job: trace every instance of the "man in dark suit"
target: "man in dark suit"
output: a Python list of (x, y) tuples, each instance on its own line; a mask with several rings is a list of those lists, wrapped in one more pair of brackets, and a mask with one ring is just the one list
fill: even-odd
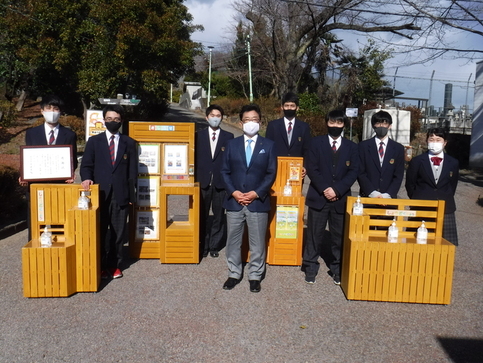
[[(306, 123), (296, 118), (296, 113), (299, 108), (299, 99), (297, 95), (291, 92), (287, 92), (282, 99), (282, 110), (285, 117), (274, 120), (268, 123), (265, 137), (275, 142), (277, 156), (282, 156), (305, 157), (308, 149), (311, 137), (309, 125)], [(303, 176), (305, 176), (305, 169), (303, 169)]]
[(87, 191), (92, 183), (99, 184), (100, 191), (101, 261), (102, 279), (109, 278), (108, 272), (114, 278), (122, 278), (123, 243), (129, 208), (129, 204), (135, 201), (135, 185), (137, 177), (138, 159), (137, 149), (135, 140), (118, 132), (124, 118), (124, 111), (121, 105), (107, 105), (103, 111), (103, 116), (107, 130), (100, 134), (90, 137), (86, 146), (80, 170), (83, 188)]
[[(72, 163), (74, 171), (77, 167), (77, 140), (75, 132), (59, 124), (59, 119), (64, 107), (63, 101), (57, 96), (53, 95), (48, 95), (50, 96), (43, 97), (40, 103), (41, 112), (45, 120), (44, 124), (28, 129), (27, 128), (25, 142), (27, 146), (56, 145), (72, 145)], [(68, 179), (65, 183), (73, 183), (74, 179)], [(24, 181), (22, 184), (27, 185)]]
[(351, 187), (357, 178), (359, 169), (359, 158), (357, 145), (351, 141), (340, 136), (344, 128), (348, 123), (348, 119), (343, 111), (337, 110), (328, 113), (326, 118), (328, 134), (316, 137), (312, 139), (306, 162), (307, 174), (310, 179), (310, 183), (305, 203), (309, 207), (307, 219), (307, 237), (303, 253), (303, 267), (306, 283), (313, 284), (319, 269), (320, 244), (329, 243), (323, 237), (327, 222), (329, 223), (330, 239), (330, 248), (333, 256), (330, 265), (330, 271), (335, 284), (340, 285), (340, 268), (342, 239), (344, 224), (344, 215), (347, 196), (351, 194)]
[(261, 112), (257, 105), (251, 104), (242, 107), (240, 114), (241, 125), (245, 134), (227, 142), (224, 154), (221, 172), (226, 192), (224, 206), (227, 212), (227, 237), (226, 254), (229, 276), (223, 286), (225, 290), (233, 289), (240, 281), (242, 274), (241, 248), (245, 223), (247, 223), (250, 254), (250, 260), (248, 264), (248, 277), (251, 292), (259, 292), (261, 288), (260, 281), (265, 270), (266, 250), (265, 238), (267, 229), (268, 215), (270, 208), (270, 189), (276, 177), (277, 159), (274, 148), (274, 142), (258, 135)]
[(389, 138), (388, 132), (391, 128), (392, 122), (392, 117), (387, 111), (379, 111), (372, 116), (371, 121), (372, 126), (375, 132), (376, 136), (370, 139), (362, 141), (359, 145), (359, 153), (361, 161), (358, 180), (360, 188), (360, 195), (364, 197), (377, 198), (396, 198), (402, 182), (404, 174), (404, 146), (398, 143)]
[[(27, 129), (26, 134), (25, 143), (27, 146), (70, 145), (72, 148), (72, 157), (71, 161), (74, 172), (78, 165), (77, 154), (77, 138), (74, 131), (59, 124), (59, 119), (61, 114), (64, 109), (64, 103), (57, 95), (49, 95), (42, 98), (40, 105), (41, 112), (45, 121), (42, 125)], [(27, 214), (28, 236), (28, 240), (31, 241), (30, 219), (30, 191), (27, 189), (26, 197), (29, 207), (29, 211)], [(29, 183), (20, 178), (18, 183), (22, 186), (28, 187)], [(70, 184), (74, 182), (73, 177), (64, 181)], [(46, 181), (46, 183), (58, 183), (59, 181)]]
[(432, 200), (445, 200), (445, 213), (443, 227), (443, 238), (451, 242), (455, 245), (458, 245), (458, 239), (455, 215), (456, 206), (454, 197), (456, 190), (459, 177), (459, 165), (458, 160), (443, 152), (447, 142), (447, 134), (445, 130), (441, 128), (432, 128), (427, 131), (428, 152), (418, 155), (410, 161), (406, 174), (406, 190), (409, 198), (413, 199)]
[[(201, 249), (205, 258), (209, 252), (212, 257), (218, 257), (225, 231), (225, 211), (223, 207), (223, 202), (225, 195), (225, 191), (220, 173), (225, 145), (228, 140), (233, 139), (233, 134), (223, 130), (219, 127), (224, 114), (222, 107), (212, 104), (206, 110), (206, 117), (209, 127), (201, 130), (196, 133), (196, 145), (195, 149), (196, 159), (196, 179), (200, 184), (201, 196), (200, 227)], [(210, 206), (212, 211), (213, 217), (211, 225), (208, 225)]]

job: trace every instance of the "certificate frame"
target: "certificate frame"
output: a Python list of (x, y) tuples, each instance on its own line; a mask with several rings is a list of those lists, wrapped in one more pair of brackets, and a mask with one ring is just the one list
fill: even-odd
[(136, 203), (138, 207), (148, 207), (155, 208), (159, 207), (160, 180), (160, 176), (138, 176), (137, 183), (137, 194)]
[(159, 210), (135, 210), (135, 241), (138, 242), (159, 240), (159, 214)]
[(38, 145), (34, 146), (20, 146), (20, 169), (21, 177), (24, 181), (33, 182), (58, 181), (64, 181), (70, 179), (74, 179), (73, 154), (72, 145)]
[(138, 148), (138, 174), (160, 174), (160, 143), (139, 143)]
[(188, 163), (188, 143), (164, 143), (163, 146), (163, 170), (162, 179), (165, 180), (173, 179), (178, 180), (185, 180), (189, 178), (189, 174), (190, 170)]

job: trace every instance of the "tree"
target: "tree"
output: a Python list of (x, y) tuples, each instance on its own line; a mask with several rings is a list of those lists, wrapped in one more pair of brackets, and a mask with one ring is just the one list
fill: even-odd
[(201, 27), (191, 25), (192, 18), (181, 0), (80, 0), (76, 1), (60, 0), (12, 1), (0, 0), (0, 39), (6, 46), (0, 54), (0, 75), (6, 82), (11, 94), (22, 88), (44, 95), (47, 91), (64, 94), (78, 92), (87, 106), (101, 97), (112, 97), (118, 93), (132, 93), (143, 99), (141, 105), (148, 106), (159, 104), (167, 97), (170, 83), (173, 83), (193, 65), (193, 58), (200, 50), (200, 45), (190, 41), (190, 34)]
[(276, 97), (289, 90), (301, 90), (300, 83), (304, 75), (318, 68), (319, 74), (323, 79), (327, 65), (330, 60), (330, 54), (333, 44), (339, 41), (333, 31), (338, 30), (349, 30), (367, 33), (376, 32), (391, 32), (401, 37), (411, 38), (419, 28), (415, 23), (416, 19), (405, 16), (382, 16), (374, 14), (381, 6), (380, 2), (361, 0), (357, 1), (347, 0), (332, 1), (328, 0), (308, 1), (246, 0), (239, 0), (236, 4), (236, 8), (248, 21), (244, 25), (253, 35), (253, 48), (255, 57), (260, 60), (262, 66), (261, 70), (270, 78)]
[(384, 86), (388, 86), (390, 83), (383, 79), (384, 75), (384, 62), (391, 57), (390, 51), (386, 50), (382, 51), (377, 48), (375, 42), (369, 38), (368, 44), (359, 50), (359, 54), (356, 54), (350, 50), (344, 49), (340, 47), (336, 47), (334, 54), (336, 58), (335, 63), (339, 65), (340, 79), (339, 81), (342, 85), (342, 91), (338, 98), (338, 103), (343, 105), (343, 107), (357, 107), (365, 101), (375, 101), (380, 94)]
[(428, 57), (434, 57), (446, 52), (455, 51), (469, 55), (483, 52), (478, 46), (467, 49), (449, 44), (449, 34), (456, 30), (479, 36), (483, 35), (482, 8), (481, 1), (437, 0), (405, 0), (398, 2), (382, 2), (377, 0), (238, 0), (234, 8), (246, 19), (243, 24), (244, 31), (252, 34), (254, 55), (259, 61), (257, 67), (273, 85), (274, 93), (277, 97), (287, 90), (303, 91), (307, 88), (323, 87), (325, 74), (332, 59), (332, 52), (335, 44), (341, 41), (338, 37), (347, 32), (364, 33), (379, 38), (380, 42), (403, 48), (404, 52), (424, 49), (432, 53)]

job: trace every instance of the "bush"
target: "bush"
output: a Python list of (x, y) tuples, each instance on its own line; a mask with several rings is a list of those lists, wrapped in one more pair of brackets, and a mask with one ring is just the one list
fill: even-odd
[(19, 172), (10, 166), (0, 165), (0, 207), (0, 219), (2, 223), (6, 220), (15, 218), (19, 213), (25, 209), (26, 205), (25, 192), (24, 188), (18, 184)]
[(5, 100), (0, 100), (0, 112), (2, 115), (0, 118), (0, 128), (4, 127), (8, 127), (13, 124), (13, 123), (16, 119), (17, 115), (17, 111), (15, 109), (15, 104), (12, 102)]

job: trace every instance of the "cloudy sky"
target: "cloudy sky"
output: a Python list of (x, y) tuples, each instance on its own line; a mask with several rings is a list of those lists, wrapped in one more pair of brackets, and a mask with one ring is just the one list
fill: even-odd
[[(396, 89), (404, 92), (404, 96), (418, 98), (429, 98), (430, 80), (433, 70), (435, 71), (431, 94), (431, 102), (436, 108), (443, 106), (445, 83), (453, 83), (453, 92), (452, 103), (458, 109), (467, 102), (472, 112), (473, 109), (475, 62), (462, 59), (441, 59), (422, 65), (406, 65), (416, 60), (417, 55), (411, 54), (411, 58), (398, 56), (387, 62), (386, 73), (388, 79), (393, 85), (394, 75), (397, 68)], [(222, 48), (228, 46), (234, 37), (234, 29), (236, 22), (232, 4), (233, 0), (187, 0), (185, 4), (194, 18), (193, 24), (201, 24), (206, 29), (202, 32), (197, 32), (192, 35), (192, 39), (203, 44), (208, 52), (208, 45), (217, 48)], [(344, 45), (352, 46), (357, 49), (361, 48), (360, 43), (365, 44), (365, 37), (359, 34), (338, 33), (339, 38), (344, 39)], [(451, 32), (455, 42), (472, 47), (476, 44), (481, 44), (481, 37), (473, 36)], [(406, 101), (407, 104), (416, 104), (416, 101)], [(467, 82), (471, 74), (469, 89)]]

